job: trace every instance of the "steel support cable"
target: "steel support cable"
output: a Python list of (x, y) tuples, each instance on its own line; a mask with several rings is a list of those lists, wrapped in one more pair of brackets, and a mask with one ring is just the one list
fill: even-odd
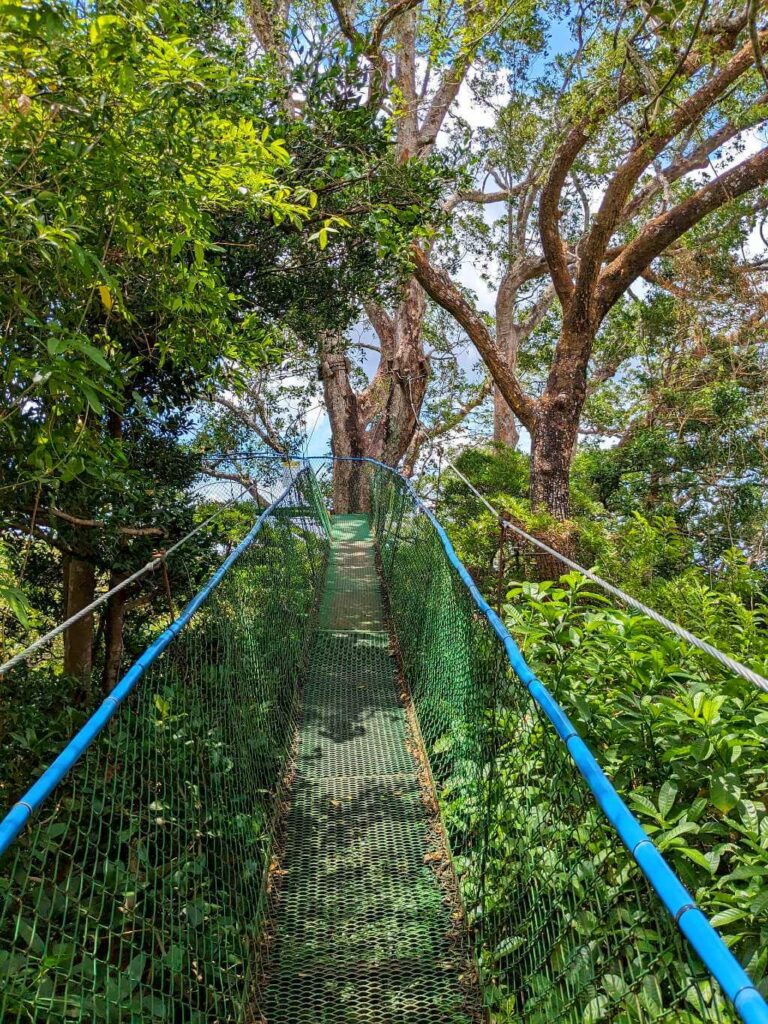
[[(442, 449), (435, 447), (435, 451), (443, 458), (457, 476), (481, 502), (502, 524), (527, 541), (560, 561), (565, 565), (581, 574), (615, 597), (714, 659), (735, 674), (745, 679), (764, 691), (768, 693), (768, 679), (730, 656), (602, 578), (595, 573), (570, 559), (563, 554), (508, 520), (493, 506), (487, 500), (457, 467)], [(428, 458), (436, 461), (431, 451)]]
[(247, 488), (241, 484), (242, 491), (225, 503), (210, 516), (164, 552), (151, 560), (132, 574), (58, 625), (0, 666), (0, 677), (12, 668), (24, 661), (32, 654), (81, 619), (90, 614), (114, 595), (127, 587), (147, 573), (156, 569), (166, 561), (168, 557), (206, 527), (224, 511), (247, 494)]

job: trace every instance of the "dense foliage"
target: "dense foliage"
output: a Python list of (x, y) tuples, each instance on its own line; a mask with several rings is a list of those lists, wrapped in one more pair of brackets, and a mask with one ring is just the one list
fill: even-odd
[(60, 788), (54, 812), (41, 817), (17, 844), (0, 879), (0, 1013), (4, 1021), (189, 1022), (238, 1019), (251, 1012), (266, 908), (265, 899), (284, 785), (283, 768), (295, 728), (296, 689), (322, 581), (326, 546), (321, 511), (307, 489), (298, 487), (285, 503), (286, 518), (265, 529), (180, 639), (157, 661), (116, 721)]
[[(369, 2), (263, 0), (13, 0), (0, 6), (0, 661), (14, 654), (216, 513), (215, 522), (155, 572), (115, 597), (0, 684), (0, 803), (10, 803), (245, 532), (283, 475), (251, 454), (299, 455), (327, 427), (336, 454), (371, 455), (402, 467), (430, 490), (460, 555), (619, 788), (756, 979), (764, 986), (768, 956), (768, 698), (518, 540), (447, 471), (433, 445), (446, 444), (470, 479), (501, 513), (763, 674), (768, 674), (768, 305), (766, 297), (765, 5), (729, 0), (612, 4), (604, 0)], [(511, 1018), (515, 952), (504, 915), (523, 879), (508, 869), (527, 842), (567, 850), (575, 832), (536, 835), (530, 816), (558, 799), (548, 777), (549, 735), (516, 690), (485, 692), (471, 753), (448, 720), (443, 692), (428, 679), (425, 730), (445, 790), (443, 804), (483, 967), (500, 982), (493, 1010)], [(175, 704), (189, 669), (180, 654), (177, 674), (147, 707), (141, 755), (184, 759), (187, 743), (211, 768), (211, 789), (232, 783), (219, 736)], [(585, 918), (601, 960), (626, 914), (624, 883), (589, 808), (565, 801), (611, 914), (610, 926)], [(174, 900), (148, 852), (154, 823), (130, 799), (114, 811), (126, 841), (112, 887), (140, 846), (160, 915)], [(198, 964), (176, 940), (160, 958), (174, 998), (149, 1012), (179, 1020)], [(137, 1007), (156, 936), (144, 935), (134, 961), (107, 951)], [(401, 599), (440, 619), (452, 588), (403, 577)], [(449, 688), (471, 677), (470, 624), (451, 653), (434, 648)], [(206, 931), (200, 1015), (215, 1011), (226, 971), (243, 964), (208, 965), (214, 941)], [(102, 1020), (109, 979), (100, 977), (95, 995), (63, 1013)], [(205, 933), (210, 916), (191, 880), (183, 925)], [(56, 827), (21, 874), (32, 885), (64, 833)], [(581, 1007), (585, 1024), (627, 999), (621, 985)], [(12, 1008), (29, 1015), (36, 979), (20, 971)], [(202, 623), (189, 640), (220, 654), (222, 638)], [(252, 722), (266, 723), (277, 699), (273, 675)], [(64, 808), (75, 817), (100, 788), (96, 777)], [(637, 998), (652, 1018), (662, 999), (652, 979)], [(80, 955), (59, 936), (52, 969)], [(268, 857), (259, 820), (255, 868), (261, 878)], [(349, 506), (342, 472), (332, 493), (337, 512)], [(564, 1008), (542, 996), (539, 1018), (553, 1020)], [(474, 844), (482, 827), (489, 852), (480, 870)], [(117, 728), (110, 751), (123, 750), (132, 735)], [(479, 826), (481, 803), (494, 802), (493, 821)], [(197, 682), (216, 686), (218, 669), (207, 666)], [(94, 862), (86, 858), (71, 884), (80, 886)], [(530, 789), (519, 785), (523, 745)]]
[[(492, 601), (496, 602), (531, 666), (565, 708), (615, 784), (756, 981), (766, 974), (766, 907), (768, 903), (768, 767), (764, 739), (768, 715), (768, 695), (639, 614), (623, 608), (576, 572), (554, 581), (541, 581), (542, 564), (534, 548), (508, 534), (503, 539), (493, 518), (459, 480), (445, 474), (438, 507), (466, 561)], [(741, 551), (730, 549), (713, 564), (702, 561), (709, 548), (668, 516), (645, 517), (638, 508), (624, 518), (609, 514), (589, 490), (596, 463), (613, 459), (611, 451), (585, 459), (575, 478), (575, 509), (581, 525), (579, 556), (601, 574), (764, 676), (768, 667), (768, 596), (764, 569), (752, 567)], [(545, 533), (553, 526), (531, 516), (525, 489), (524, 456), (492, 451), (463, 453), (457, 464), (512, 520)]]

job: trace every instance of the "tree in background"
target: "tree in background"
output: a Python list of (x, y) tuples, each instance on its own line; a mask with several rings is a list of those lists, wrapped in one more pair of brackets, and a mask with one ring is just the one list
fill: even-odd
[[(591, 467), (589, 474), (609, 515), (622, 518), (634, 515), (667, 517), (692, 543), (696, 561), (714, 571), (731, 550), (739, 550), (750, 565), (766, 565), (766, 517), (763, 497), (767, 483), (766, 434), (768, 430), (766, 302), (763, 296), (727, 271), (728, 263), (720, 263), (719, 280), (707, 280), (706, 260), (698, 259), (695, 267), (668, 268), (678, 283), (695, 272), (695, 290), (675, 285), (675, 295), (655, 284), (643, 303), (634, 304), (606, 334), (622, 331), (622, 345), (634, 342), (629, 368), (589, 394), (581, 423)], [(611, 448), (600, 447), (610, 438)]]
[[(765, 89), (759, 53), (765, 34), (741, 4), (686, 5), (683, 11), (640, 5), (620, 12), (583, 4), (577, 16), (578, 51), (570, 61), (557, 61), (557, 80), (536, 83), (530, 99), (550, 128), (516, 179), (505, 179), (506, 201), (514, 196), (517, 224), (536, 221), (539, 245), (526, 234), (523, 252), (519, 252), (521, 237), (507, 256), (507, 275), (524, 283), (546, 272), (560, 305), (559, 329), (540, 392), (527, 390), (511, 358), (479, 313), (441, 267), (433, 265), (423, 247), (413, 249), (417, 277), (432, 297), (454, 315), (472, 339), (511, 410), (532, 436), (531, 498), (560, 522), (570, 514), (569, 474), (581, 418), (591, 385), (613, 375), (619, 367), (594, 363), (595, 338), (610, 312), (638, 279), (653, 272), (653, 264), (672, 248), (692, 245), (691, 231), (721, 210), (727, 210), (728, 231), (745, 240), (758, 218), (764, 200), (760, 189), (768, 176), (768, 150), (762, 148), (717, 172), (710, 161), (730, 143), (737, 148), (766, 121)], [(736, 262), (748, 262), (738, 252), (732, 235)]]
[[(376, 8), (340, 2), (307, 10), (285, 2), (276, 6), (250, 0), (247, 13), (256, 41), (286, 76), (282, 105), (287, 119), (300, 119), (315, 140), (327, 138), (328, 121), (317, 101), (317, 90), (331, 79), (346, 86), (334, 109), (353, 121), (364, 140), (374, 124), (389, 127), (385, 149), (367, 154), (365, 168), (344, 174), (344, 162), (360, 151), (360, 143), (329, 153), (313, 185), (320, 197), (336, 182), (339, 189), (362, 176), (367, 189), (380, 187), (390, 177), (410, 182), (410, 202), (402, 205), (401, 223), (417, 219), (442, 172), (432, 160), (440, 132), (445, 128), (463, 83), (471, 76), (496, 73), (500, 50), (526, 48), (537, 23), (535, 3), (518, 2), (512, 11), (494, 2), (462, 5), (446, 0), (429, 7), (415, 0), (405, 0)], [(333, 454), (376, 457), (394, 465), (402, 459), (414, 438), (430, 372), (422, 340), (426, 296), (413, 276), (407, 273), (389, 294), (360, 295), (366, 316), (378, 341), (378, 365), (362, 380), (351, 356), (354, 348), (332, 324), (316, 336), (319, 370), (332, 431)], [(390, 216), (370, 209), (369, 228), (384, 254), (399, 255)], [(339, 510), (349, 506), (351, 478), (342, 465), (336, 469), (334, 504)]]

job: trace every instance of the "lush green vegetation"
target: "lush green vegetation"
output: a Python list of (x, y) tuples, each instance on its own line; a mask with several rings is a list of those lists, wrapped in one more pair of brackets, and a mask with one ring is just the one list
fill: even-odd
[[(768, 674), (768, 396), (766, 19), (764, 5), (731, 0), (614, 4), (601, 0), (379, 2), (212, 0), (12, 0), (0, 6), (0, 660), (10, 657), (216, 513), (215, 521), (166, 564), (116, 595), (17, 671), (0, 678), (0, 802), (8, 805), (193, 593), (283, 481), (279, 463), (264, 468), (251, 454), (298, 455), (326, 427), (335, 454), (372, 456), (402, 468), (432, 495), (462, 558), (630, 803), (756, 979), (765, 979), (768, 944), (768, 697), (709, 660), (511, 536), (440, 463), (440, 444), (501, 513), (753, 668)], [(437, 692), (432, 752), (457, 794), (445, 806), (456, 836), (471, 829), (486, 761), (455, 761)], [(522, 709), (511, 692), (485, 708), (502, 790), (515, 772)], [(548, 798), (545, 734), (532, 730), (525, 739), (540, 803)], [(509, 899), (511, 845), (486, 866), (497, 907)], [(186, 999), (192, 962), (172, 945), (167, 965), (179, 1000)], [(192, 715), (178, 727), (205, 759), (218, 744)], [(337, 512), (354, 505), (353, 476), (337, 465), (331, 489)], [(167, 704), (148, 707), (149, 734), (175, 718), (173, 686)], [(525, 816), (512, 797), (494, 827), (513, 834)], [(146, 822), (130, 802), (116, 812), (147, 840)], [(113, 956), (139, 989), (146, 964)], [(28, 1013), (32, 981), (24, 976), (14, 1008)], [(109, 1019), (101, 1003), (79, 1006), (80, 1019)], [(490, 939), (486, 954), (494, 964), (513, 954)], [(621, 920), (620, 885), (602, 875)], [(445, 670), (468, 673), (463, 649)], [(648, 990), (643, 1010), (652, 1018), (658, 993)]]
[[(768, 761), (764, 739), (768, 716), (768, 695), (639, 614), (623, 607), (579, 574), (567, 573), (556, 581), (543, 581), (536, 549), (508, 533), (502, 541), (498, 524), (457, 478), (445, 474), (438, 508), (468, 565), (502, 613), (532, 667), (566, 709), (613, 782), (756, 980), (765, 978), (768, 857)], [(768, 667), (768, 599), (765, 570), (751, 565), (743, 550), (725, 549), (714, 564), (702, 560), (711, 547), (719, 551), (719, 508), (710, 508), (706, 521), (712, 535), (688, 534), (688, 517), (651, 516), (639, 501), (628, 516), (611, 515), (593, 494), (614, 454), (592, 452), (577, 464), (575, 487), (580, 557), (602, 575), (763, 675)], [(525, 528), (551, 535), (554, 525), (531, 514), (524, 486), (524, 457), (491, 449), (463, 454), (457, 464), (494, 503)]]
[[(237, 1019), (255, 1000), (254, 968), (262, 949), (269, 870), (274, 856), (284, 793), (284, 769), (294, 737), (297, 689), (320, 596), (327, 543), (309, 493), (296, 492), (292, 517), (266, 528), (179, 639), (156, 662), (119, 717), (58, 789), (55, 807), (22, 837), (7, 859), (0, 887), (0, 1012), (7, 1021), (190, 1022)], [(26, 713), (24, 726), (43, 741), (42, 715)], [(39, 687), (41, 706), (46, 692), (39, 674), (28, 682)], [(296, 516), (296, 498), (304, 502), (304, 518)]]

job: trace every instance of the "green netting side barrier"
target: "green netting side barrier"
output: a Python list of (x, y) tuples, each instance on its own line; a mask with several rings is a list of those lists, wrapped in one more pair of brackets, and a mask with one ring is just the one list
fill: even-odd
[(284, 797), (284, 778), (294, 735), (299, 681), (316, 626), (328, 547), (327, 518), (313, 475), (305, 470), (201, 609), (159, 658), (75, 768), (69, 772), (0, 864), (0, 1021), (8, 1022), (169, 1022), (189, 1024), (255, 1021), (260, 955), (267, 901), (266, 884)]
[(374, 527), (378, 540), (382, 570), (405, 673), (418, 716), (479, 965), (485, 1002), (492, 1021), (536, 1024), (659, 1021), (697, 1022), (738, 1020), (734, 1008), (689, 947), (596, 802), (561, 738), (511, 668), (503, 645), (450, 562), (435, 527), (399, 476), (370, 466), (364, 470), (370, 481)]
[[(601, 808), (576, 763), (577, 738), (568, 733), (568, 746), (511, 665), (509, 652), (407, 482), (391, 471), (368, 464), (351, 468), (367, 515), (336, 518), (334, 556), (329, 563), (329, 522), (315, 478), (306, 468), (270, 511), (239, 558), (219, 569), (220, 583), (156, 660), (72, 770), (66, 772), (0, 863), (0, 1021), (13, 1023), (340, 1024), (475, 1021), (472, 975), (458, 977), (458, 946), (447, 935), (461, 921), (450, 885), (438, 887), (424, 841), (432, 799), (420, 787), (388, 642), (387, 604), (434, 785), (479, 974), (487, 1022), (512, 1024), (736, 1021), (738, 1014), (686, 941)], [(705, 957), (749, 1024), (766, 1021), (764, 1002), (698, 911), (681, 905), (678, 920), (696, 919), (711, 945)], [(368, 531), (374, 530), (387, 602), (382, 603)]]

